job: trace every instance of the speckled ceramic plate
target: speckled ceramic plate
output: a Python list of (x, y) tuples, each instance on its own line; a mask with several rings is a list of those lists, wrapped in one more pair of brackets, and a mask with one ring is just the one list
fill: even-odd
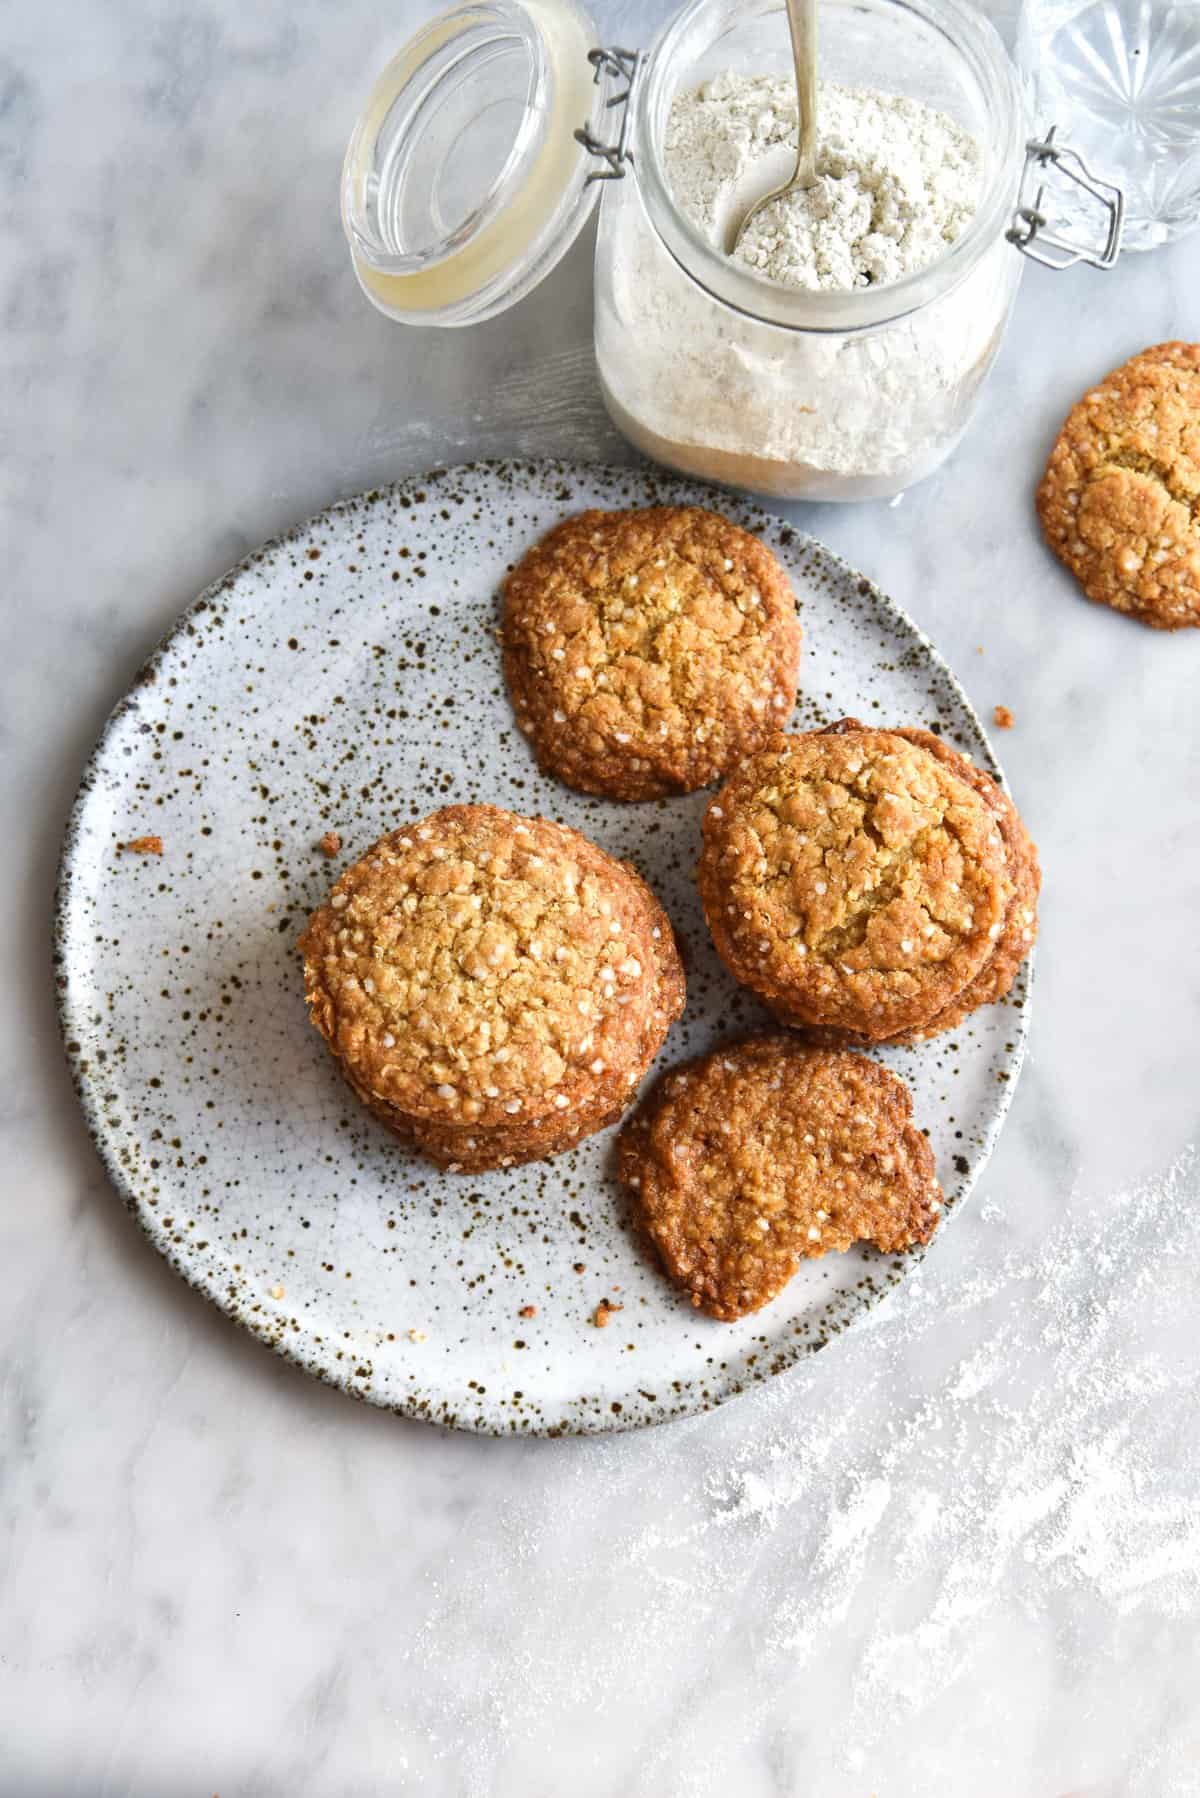
[[(306, 1020), (294, 940), (339, 867), (396, 824), (451, 800), (483, 800), (564, 820), (640, 866), (662, 897), (686, 944), (690, 1002), (662, 1057), (674, 1061), (762, 1018), (711, 952), (692, 880), (704, 795), (638, 806), (581, 798), (540, 775), (508, 711), (494, 631), (496, 590), (507, 567), (552, 523), (572, 510), (663, 501), (712, 503), (765, 538), (791, 572), (805, 631), (799, 728), (852, 712), (870, 721), (927, 725), (994, 767), (977, 718), (939, 655), (892, 602), (828, 551), (750, 504), (641, 471), (508, 462), (445, 470), (340, 504), (253, 555), (200, 598), (151, 658), (109, 723), (84, 778), (64, 849), (58, 911), (58, 966), (65, 1039), (87, 1118), (114, 1182), (151, 1242), (189, 1282), (276, 1350), (356, 1396), (443, 1424), (492, 1432), (600, 1431), (659, 1421), (712, 1406), (824, 1345), (904, 1276), (913, 1261), (860, 1253), (810, 1262), (769, 1308), (734, 1326), (707, 1321), (676, 1295), (639, 1249), (611, 1171), (611, 1131), (550, 1163), (473, 1178), (443, 1175), (414, 1159), (359, 1109)], [(929, 1129), (951, 1212), (969, 1192), (995, 1141), (1022, 1058), (1029, 1000), (1026, 986), (933, 1045), (885, 1054), (913, 1088), (917, 1121)], [(162, 857), (118, 852), (122, 841), (161, 835)], [(316, 846), (325, 829), (341, 832), (343, 856), (332, 865)], [(590, 1323), (602, 1296), (622, 1305), (605, 1330)]]

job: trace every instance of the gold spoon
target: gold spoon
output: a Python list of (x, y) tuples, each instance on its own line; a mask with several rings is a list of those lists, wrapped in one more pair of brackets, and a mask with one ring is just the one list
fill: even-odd
[(751, 204), (730, 236), (729, 253), (734, 253), (752, 219), (768, 205), (794, 191), (811, 186), (816, 176), (817, 129), (817, 0), (785, 0), (793, 55), (799, 112), (796, 162), (790, 178)]

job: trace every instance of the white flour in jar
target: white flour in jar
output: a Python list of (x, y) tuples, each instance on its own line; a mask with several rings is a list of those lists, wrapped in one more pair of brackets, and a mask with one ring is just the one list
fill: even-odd
[[(958, 237), (975, 212), (981, 174), (978, 142), (949, 116), (908, 97), (826, 83), (820, 87), (817, 170), (814, 184), (771, 204), (756, 216), (737, 248), (737, 258), (773, 280), (801, 288), (842, 290), (894, 281), (928, 266)], [(666, 135), (667, 168), (678, 205), (713, 243), (726, 238), (735, 199), (747, 200), (747, 179), (780, 152), (778, 181), (790, 174), (798, 128), (795, 82), (727, 74), (675, 98)]]
[[(660, 242), (640, 203), (624, 195), (612, 243), (611, 296), (599, 296), (597, 346), (606, 396), (619, 426), (649, 455), (693, 474), (784, 496), (853, 497), (893, 491), (934, 467), (962, 430), (974, 390), (999, 340), (1015, 285), (1017, 258), (1002, 240), (992, 245), (955, 289), (891, 324), (854, 333), (786, 331), (723, 307), (683, 272)], [(949, 117), (906, 96), (821, 84), (818, 180), (810, 190), (777, 203), (756, 221), (738, 253), (755, 271), (792, 286), (836, 290), (888, 283), (932, 264), (963, 231), (975, 213), (983, 173), (977, 140)], [(718, 247), (746, 203), (790, 173), (798, 123), (794, 86), (774, 77), (725, 74), (675, 97), (664, 144), (666, 171), (679, 209)]]

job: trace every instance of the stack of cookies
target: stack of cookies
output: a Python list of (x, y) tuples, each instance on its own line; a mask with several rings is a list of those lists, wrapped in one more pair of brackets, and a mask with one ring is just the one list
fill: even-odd
[(394, 1132), (449, 1171), (478, 1171), (555, 1155), (620, 1115), (684, 1005), (684, 981), (671, 925), (637, 873), (566, 826), (485, 806), (452, 806), (386, 836), (343, 874), (301, 939), (309, 1013), (357, 1095)]
[(847, 719), (826, 731), (780, 738), (744, 763), (707, 809), (697, 882), (714, 943), (735, 977), (758, 994), (782, 1021), (827, 1044), (915, 1042), (954, 1027), (978, 1007), (1005, 996), (1034, 940), (1040, 879), (1036, 852), (1013, 806), (996, 782), (930, 732), (876, 730)]

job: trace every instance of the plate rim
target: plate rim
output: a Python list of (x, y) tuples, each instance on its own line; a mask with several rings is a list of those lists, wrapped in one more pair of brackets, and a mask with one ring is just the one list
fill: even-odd
[[(956, 673), (928, 634), (890, 594), (817, 537), (771, 510), (769, 500), (648, 465), (550, 457), (496, 456), (442, 464), (346, 495), (312, 512), (255, 546), (195, 595), (154, 643), (109, 711), (83, 766), (65, 824), (57, 862), (51, 917), (52, 964), (60, 1045), (88, 1133), (109, 1182), (148, 1245), (181, 1281), (228, 1320), (299, 1371), (358, 1402), (448, 1433), (463, 1433), (499, 1440), (607, 1436), (662, 1426), (712, 1412), (796, 1368), (839, 1339), (899, 1288), (891, 1285), (855, 1309), (842, 1327), (811, 1341), (800, 1339), (778, 1348), (766, 1373), (745, 1378), (725, 1374), (706, 1394), (689, 1387), (678, 1407), (665, 1414), (607, 1414), (593, 1421), (585, 1415), (552, 1422), (466, 1416), (452, 1422), (429, 1415), (418, 1406), (359, 1385), (304, 1356), (300, 1342), (293, 1349), (286, 1336), (271, 1335), (253, 1314), (226, 1301), (191, 1271), (154, 1232), (133, 1180), (116, 1154), (92, 1084), (85, 1081), (68, 1044), (80, 1033), (71, 1015), (71, 984), (65, 972), (68, 911), (76, 875), (73, 861), (82, 835), (83, 815), (110, 738), (138, 689), (156, 680), (157, 667), (194, 618), (256, 564), (332, 516), (462, 474), (501, 469), (649, 481), (710, 496), (715, 510), (731, 502), (792, 533), (801, 550), (813, 547), (918, 644), (976, 730), (986, 752), (986, 768), (1008, 793), (1008, 783), (986, 728)], [(970, 1176), (946, 1214), (935, 1241), (966, 1206), (993, 1153), (1010, 1108), (1027, 1055), (1037, 954), (1035, 945), (1021, 966), (1022, 992), (1008, 1076)], [(908, 1251), (904, 1259), (914, 1267), (926, 1258), (926, 1246)]]

